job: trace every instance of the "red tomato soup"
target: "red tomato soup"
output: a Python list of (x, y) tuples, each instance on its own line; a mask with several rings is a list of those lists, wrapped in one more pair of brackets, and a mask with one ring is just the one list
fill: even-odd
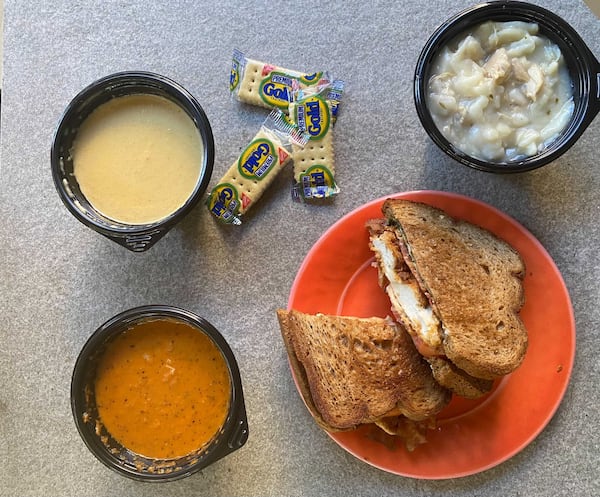
[(116, 441), (137, 454), (154, 458), (174, 458), (184, 456), (208, 444), (223, 425), (228, 414), (231, 392), (229, 370), (222, 353), (208, 336), (188, 324), (165, 318), (145, 321), (135, 325), (110, 342), (98, 365), (95, 383), (95, 395), (100, 421)]

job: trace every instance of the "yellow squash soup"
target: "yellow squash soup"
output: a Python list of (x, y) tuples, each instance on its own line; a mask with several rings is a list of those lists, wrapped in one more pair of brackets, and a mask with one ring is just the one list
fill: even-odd
[(165, 218), (181, 207), (192, 194), (200, 177), (203, 155), (203, 144), (199, 131), (187, 113), (176, 104), (160, 96), (139, 94), (115, 98), (101, 105), (86, 118), (79, 129), (71, 151), (74, 173), (83, 194), (94, 208), (103, 215), (115, 221), (135, 225), (152, 223)]
[(99, 363), (95, 381), (95, 396), (100, 421), (116, 441), (137, 454), (154, 458), (174, 458), (184, 456), (203, 447), (216, 435), (226, 420), (230, 402), (230, 380), (229, 371), (223, 355), (208, 336), (188, 324), (165, 318), (141, 322), (122, 333), (110, 342)]

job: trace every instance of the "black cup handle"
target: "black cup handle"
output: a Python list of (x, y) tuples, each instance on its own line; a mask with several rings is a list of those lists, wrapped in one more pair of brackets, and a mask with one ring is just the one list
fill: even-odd
[(145, 234), (135, 235), (126, 235), (124, 247), (125, 246), (130, 250), (135, 252), (139, 252), (144, 251), (151, 247), (161, 236), (161, 230), (154, 230)]
[(228, 445), (231, 450), (236, 450), (242, 447), (246, 442), (248, 438), (248, 426), (246, 418), (244, 412), (242, 419), (239, 420), (232, 432), (228, 440)]
[(125, 234), (123, 235), (100, 232), (105, 236), (115, 242), (133, 252), (143, 252), (149, 249), (160, 239), (166, 234), (166, 230), (157, 228), (143, 233), (135, 234)]

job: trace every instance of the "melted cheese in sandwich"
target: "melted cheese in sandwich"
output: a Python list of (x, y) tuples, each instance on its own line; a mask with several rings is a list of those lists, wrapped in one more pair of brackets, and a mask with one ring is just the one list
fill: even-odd
[(394, 253), (380, 237), (372, 237), (373, 248), (379, 253), (380, 270), (382, 270), (388, 282), (386, 290), (394, 310), (401, 311), (404, 317), (408, 320), (406, 324), (414, 338), (421, 341), (430, 348), (437, 349), (441, 348), (440, 322), (429, 304), (423, 305), (426, 299), (419, 288), (415, 279), (403, 280), (397, 272), (398, 262)]

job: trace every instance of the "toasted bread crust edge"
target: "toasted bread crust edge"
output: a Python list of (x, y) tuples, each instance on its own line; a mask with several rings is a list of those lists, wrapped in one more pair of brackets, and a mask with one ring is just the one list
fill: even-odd
[(277, 316), (280, 326), (281, 333), (286, 351), (288, 356), (289, 363), (294, 374), (302, 398), (308, 410), (318, 425), (323, 429), (329, 432), (349, 431), (356, 427), (350, 427), (343, 430), (332, 426), (325, 421), (316, 407), (313, 401), (308, 382), (306, 372), (295, 353), (290, 335), (289, 326), (289, 311), (282, 309), (277, 309)]
[(447, 388), (453, 393), (459, 396), (469, 399), (476, 399), (481, 397), (487, 393), (492, 389), (494, 382), (490, 380), (473, 377), (459, 368), (446, 358), (442, 357), (426, 357), (427, 362), (430, 364), (435, 380), (443, 386)]

